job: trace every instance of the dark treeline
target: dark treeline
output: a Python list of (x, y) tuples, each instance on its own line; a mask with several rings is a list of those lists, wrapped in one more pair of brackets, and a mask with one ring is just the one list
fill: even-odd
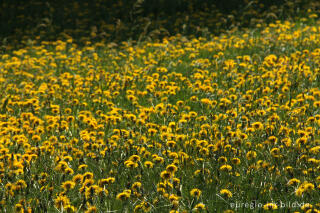
[(304, 0), (289, 1), (285, 0), (216, 0), (115, 0), (67, 1), (61, 0), (50, 1), (36, 0), (31, 1), (15, 0), (8, 0), (0, 2), (0, 37), (2, 45), (12, 44), (11, 47), (24, 43), (27, 39), (52, 40), (63, 39), (71, 37), (80, 43), (91, 41), (111, 41), (116, 42), (129, 39), (138, 40), (160, 38), (178, 33), (197, 36), (204, 36), (209, 33), (218, 34), (230, 29), (254, 26), (260, 23), (262, 19), (272, 21), (278, 19), (285, 19), (298, 16), (303, 7), (313, 3), (312, 1)]

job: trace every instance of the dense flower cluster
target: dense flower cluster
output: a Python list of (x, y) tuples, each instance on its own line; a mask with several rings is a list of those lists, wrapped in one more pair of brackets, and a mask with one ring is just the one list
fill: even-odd
[[(110, 211), (135, 212), (233, 212), (230, 203), (256, 201), (264, 204), (261, 210), (280, 210), (279, 201), (291, 201), (304, 203), (298, 211), (319, 212), (320, 168), (320, 67), (320, 27), (305, 22), (297, 23), (279, 21), (260, 28), (258, 34), (248, 30), (241, 33), (216, 37), (188, 39), (180, 35), (165, 38), (160, 42), (143, 42), (137, 46), (125, 41), (116, 49), (99, 42), (80, 48), (71, 39), (46, 42), (0, 55), (0, 171), (0, 210), (6, 212), (32, 212), (39, 208), (49, 212), (106, 212)], [(315, 23), (316, 14), (310, 14), (311, 20)]]

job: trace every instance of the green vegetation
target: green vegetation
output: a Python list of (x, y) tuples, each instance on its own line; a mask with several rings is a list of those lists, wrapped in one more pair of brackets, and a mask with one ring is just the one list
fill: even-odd
[(93, 4), (87, 4), (83, 1), (62, 3), (58, 1), (54, 3), (30, 2), (19, 8), (18, 1), (2, 4), (3, 17), (9, 17), (3, 33), (2, 53), (0, 57), (0, 206), (0, 212), (156, 212), (184, 213), (195, 212), (320, 212), (320, 182), (320, 50), (319, 3), (304, 1), (264, 2), (250, 1), (239, 3), (230, 0), (231, 9), (217, 2), (195, 1), (161, 1), (158, 7), (151, 1), (97, 1)]

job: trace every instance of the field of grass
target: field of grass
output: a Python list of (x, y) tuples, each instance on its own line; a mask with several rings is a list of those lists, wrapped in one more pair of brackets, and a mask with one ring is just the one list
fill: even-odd
[(48, 41), (37, 35), (32, 41), (29, 37), (21, 41), (23, 48), (14, 48), (13, 44), (4, 44), (0, 59), (0, 212), (168, 212), (172, 213), (205, 212), (320, 212), (320, 28), (317, 7), (309, 3), (301, 17), (278, 19), (283, 10), (274, 10), (271, 22), (261, 19), (251, 27), (238, 30), (233, 26), (240, 26), (245, 17), (238, 17), (228, 30), (221, 30), (219, 34), (206, 33), (192, 36), (178, 33), (158, 39), (141, 39), (150, 35), (142, 31), (139, 42), (130, 40), (119, 42), (111, 42), (85, 37), (83, 45), (79, 45), (78, 39), (63, 33), (64, 38)]

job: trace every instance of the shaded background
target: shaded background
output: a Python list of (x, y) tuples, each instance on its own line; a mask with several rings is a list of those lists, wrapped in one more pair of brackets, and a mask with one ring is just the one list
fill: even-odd
[(119, 0), (65, 1), (61, 0), (51, 1), (39, 1), (8, 0), (0, 2), (0, 41), (3, 48), (10, 49), (20, 46), (31, 40), (52, 40), (73, 38), (76, 43), (83, 44), (99, 41), (106, 42), (117, 42), (130, 39), (137, 40), (160, 39), (165, 36), (170, 36), (179, 33), (190, 36), (207, 36), (211, 34), (217, 35), (233, 29), (234, 30), (251, 27), (255, 27), (259, 24), (265, 24), (276, 20), (293, 19), (297, 20), (306, 14), (301, 13), (305, 7), (319, 9), (318, 1), (302, 0), (290, 1), (284, 0), (213, 0)]

